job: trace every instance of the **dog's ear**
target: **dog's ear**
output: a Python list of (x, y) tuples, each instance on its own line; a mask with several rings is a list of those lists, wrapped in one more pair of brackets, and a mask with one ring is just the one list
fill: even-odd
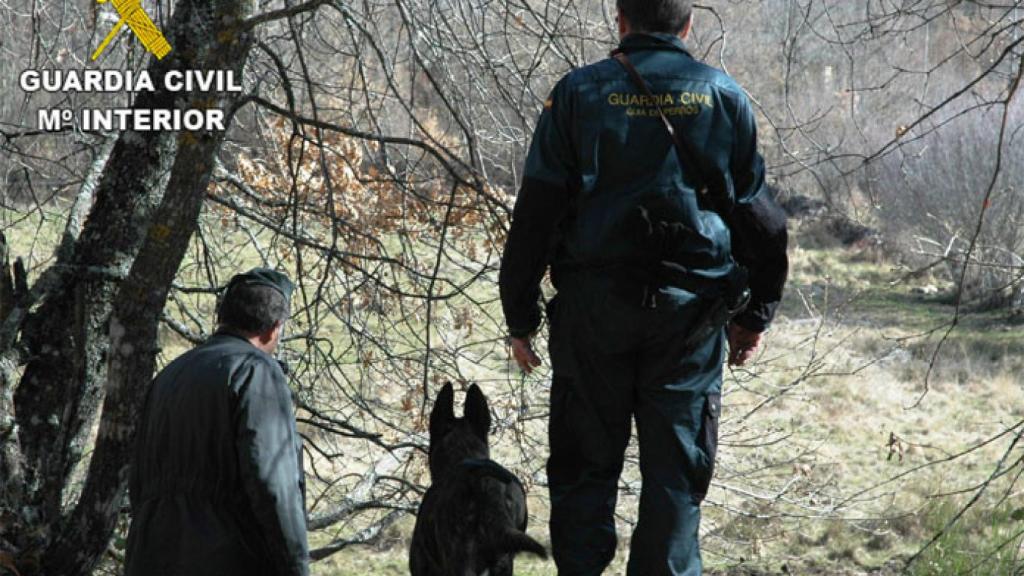
[(435, 399), (434, 405), (430, 417), (430, 434), (432, 438), (439, 438), (444, 435), (448, 428), (455, 419), (454, 410), (454, 392), (452, 384), (448, 381), (442, 388)]
[(479, 436), (486, 441), (491, 425), (491, 417), (486, 398), (480, 389), (476, 384), (472, 384), (467, 393), (465, 408), (464, 413), (474, 432)]

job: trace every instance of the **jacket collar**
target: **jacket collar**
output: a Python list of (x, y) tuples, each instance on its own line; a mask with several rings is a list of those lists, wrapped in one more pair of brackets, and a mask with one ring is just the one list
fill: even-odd
[(687, 49), (684, 42), (676, 35), (664, 33), (631, 33), (622, 39), (618, 47), (614, 52), (630, 52), (640, 50), (676, 50), (684, 53), (690, 56), (690, 52)]
[(287, 362), (276, 357), (275, 355), (266, 353), (254, 345), (245, 337), (229, 329), (220, 328), (207, 339), (206, 343), (231, 343), (232, 345), (246, 348), (257, 351), (274, 360), (280, 366), (282, 371), (286, 376), (290, 374), (290, 368)]
[(242, 335), (232, 330), (221, 327), (216, 330), (210, 337), (209, 340), (230, 341), (236, 340), (254, 347), (248, 339)]

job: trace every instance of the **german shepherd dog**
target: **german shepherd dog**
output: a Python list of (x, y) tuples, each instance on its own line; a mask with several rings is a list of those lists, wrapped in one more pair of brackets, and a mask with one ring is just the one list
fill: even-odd
[(410, 569), (412, 576), (512, 576), (514, 555), (524, 551), (546, 558), (546, 548), (525, 533), (527, 514), (525, 491), (519, 480), (510, 472), (489, 458), (488, 436), (491, 420), (487, 400), (477, 385), (471, 385), (467, 393), (463, 419), (454, 416), (454, 392), (451, 383), (446, 383), (438, 395), (430, 417), (429, 466), (432, 484), (424, 496), (419, 509), (410, 549)]

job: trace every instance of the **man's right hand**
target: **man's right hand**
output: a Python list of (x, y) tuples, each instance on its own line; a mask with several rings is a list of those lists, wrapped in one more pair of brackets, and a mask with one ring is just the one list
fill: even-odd
[(530, 337), (523, 338), (509, 337), (509, 343), (512, 349), (512, 355), (518, 365), (525, 373), (530, 374), (533, 369), (541, 365), (541, 361), (532, 348)]
[(761, 333), (752, 331), (742, 327), (735, 323), (730, 323), (727, 330), (727, 334), (729, 346), (729, 355), (728, 364), (731, 366), (742, 366), (753, 357), (756, 352), (761, 340)]

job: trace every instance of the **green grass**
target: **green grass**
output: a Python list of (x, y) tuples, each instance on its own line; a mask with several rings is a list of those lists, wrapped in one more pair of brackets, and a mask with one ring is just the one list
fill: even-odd
[[(907, 279), (905, 270), (884, 260), (867, 259), (853, 251), (831, 247), (793, 250), (791, 275), (782, 307), (783, 314), (800, 319), (823, 314), (833, 323), (846, 326), (863, 326), (875, 333), (875, 337), (864, 342), (880, 348), (899, 342), (916, 357), (930, 363), (934, 357), (939, 371), (945, 370), (955, 374), (968, 362), (971, 372), (993, 374), (1024, 369), (1024, 316), (1010, 316), (1007, 310), (976, 310), (969, 303), (962, 306), (955, 327), (951, 325), (955, 317), (955, 284), (930, 275)], [(938, 288), (937, 294), (923, 294), (915, 290), (926, 286)]]
[[(946, 532), (911, 565), (910, 573), (916, 576), (950, 576), (962, 574), (976, 576), (1010, 576), (1024, 574), (1024, 502), (1017, 501), (985, 506), (976, 511), (968, 511), (961, 520)], [(942, 501), (925, 512), (924, 524), (930, 533), (936, 534), (945, 529), (948, 522), (959, 512), (962, 501), (949, 499)]]

